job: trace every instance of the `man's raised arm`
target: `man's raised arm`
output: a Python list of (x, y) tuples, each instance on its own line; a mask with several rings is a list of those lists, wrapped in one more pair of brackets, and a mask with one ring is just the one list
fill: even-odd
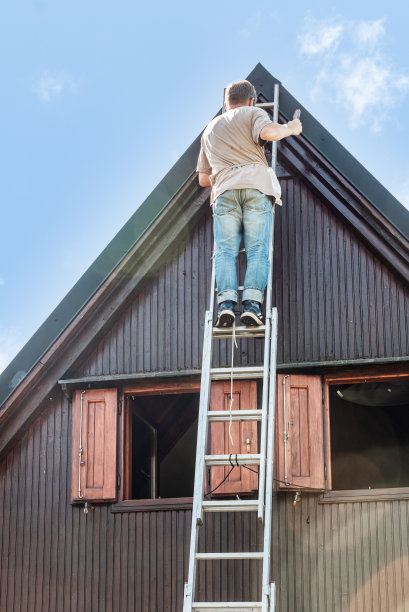
[(295, 136), (299, 135), (302, 131), (302, 126), (301, 122), (298, 118), (290, 121), (286, 124), (280, 124), (271, 122), (261, 129), (260, 134), (260, 138), (266, 141), (278, 141), (282, 139), (293, 135)]

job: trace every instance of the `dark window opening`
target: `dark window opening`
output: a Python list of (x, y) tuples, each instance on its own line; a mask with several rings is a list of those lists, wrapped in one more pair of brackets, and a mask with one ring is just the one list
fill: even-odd
[(131, 462), (132, 468), (132, 485), (131, 489), (133, 498), (138, 499), (147, 499), (155, 496), (156, 488), (156, 466), (157, 430), (132, 410), (132, 458)]
[(128, 499), (148, 499), (186, 497), (193, 497), (199, 394), (184, 394), (154, 395), (129, 397), (127, 406), (128, 414), (127, 422), (129, 447), (126, 451), (127, 461), (128, 489), (125, 493)]
[(332, 488), (336, 490), (349, 489), (367, 489), (409, 487), (409, 380), (392, 380), (387, 381), (338, 385), (333, 383), (329, 388), (330, 409)]

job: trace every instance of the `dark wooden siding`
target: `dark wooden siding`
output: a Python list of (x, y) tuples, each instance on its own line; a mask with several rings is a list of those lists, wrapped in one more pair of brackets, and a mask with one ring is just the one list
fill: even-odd
[(291, 362), (368, 358), (407, 355), (409, 349), (408, 308), (409, 290), (355, 235), (352, 228), (337, 217), (298, 181), (289, 180), (284, 182), (285, 201), (289, 204), (283, 208), (281, 215), (277, 213), (275, 272), (276, 304), (280, 315), (279, 340), (279, 359), (280, 363)]
[[(91, 612), (181, 612), (186, 573), (191, 514), (189, 510), (164, 510), (156, 512), (111, 513), (110, 504), (98, 505), (86, 517), (81, 507), (70, 505), (71, 409), (59, 388), (46, 400), (37, 419), (0, 463), (0, 612), (86, 611)], [(352, 229), (310, 192), (300, 178), (282, 179), (284, 207), (277, 210), (274, 273), (274, 293), (280, 316), (278, 362), (283, 363), (400, 356), (408, 354), (408, 290), (397, 276), (365, 246)], [(320, 504), (318, 495), (305, 494), (294, 509), (291, 495), (279, 494), (274, 501), (272, 577), (277, 581), (278, 609), (283, 612), (386, 612), (409, 611), (409, 504), (407, 500)], [(96, 375), (200, 369), (204, 312), (208, 304), (212, 234), (210, 208), (205, 209), (189, 240), (167, 256), (158, 272), (146, 279), (97, 341), (89, 347), (86, 358), (69, 375)], [(200, 597), (217, 600), (256, 595), (257, 571), (250, 562), (234, 565), (230, 572), (216, 563), (199, 572)], [(223, 551), (242, 546), (257, 549), (259, 536), (253, 517), (243, 514), (237, 517), (211, 516), (200, 537), (215, 543), (220, 535)], [(255, 364), (261, 360), (261, 341), (241, 341), (237, 362)], [(215, 364), (227, 363), (231, 354), (227, 342), (222, 341), (215, 355)]]
[[(67, 401), (57, 394), (22, 439), (0, 463), (0, 612), (182, 612), (183, 582), (186, 578), (191, 514), (189, 510), (112, 514), (109, 505), (98, 505), (87, 515), (69, 503), (70, 473), (70, 408)], [(336, 504), (319, 504), (319, 496), (304, 494), (295, 508), (292, 495), (279, 494), (274, 501), (272, 578), (277, 582), (277, 609), (283, 612), (403, 612), (409, 610), (409, 501), (385, 501)], [(238, 564), (227, 575), (227, 566), (219, 563), (200, 571), (199, 582), (200, 595), (214, 600), (225, 598), (244, 598), (247, 592), (256, 596), (257, 567), (249, 562)], [(253, 517), (243, 514), (235, 518), (219, 515), (212, 516), (202, 535), (210, 545), (220, 537), (221, 551), (235, 548), (257, 550), (259, 534)]]
[[(278, 363), (286, 363), (402, 356), (409, 354), (409, 289), (355, 235), (352, 228), (344, 223), (298, 180), (282, 179), (284, 207), (277, 208), (276, 219), (274, 273), (274, 300), (279, 313)], [(201, 358), (204, 312), (208, 308), (212, 239), (211, 214), (208, 208), (186, 244), (166, 262), (156, 275), (146, 281), (133, 297), (132, 301), (74, 375), (102, 375), (124, 373), (185, 370), (200, 367)], [(241, 340), (237, 363), (260, 363), (262, 359), (261, 340)], [(221, 341), (215, 352), (214, 365), (229, 363), (230, 349), (227, 341)]]

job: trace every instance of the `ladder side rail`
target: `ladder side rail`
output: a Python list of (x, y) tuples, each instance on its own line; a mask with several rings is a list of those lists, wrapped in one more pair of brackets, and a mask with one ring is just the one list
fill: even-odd
[[(269, 270), (267, 287), (266, 312), (266, 327), (264, 349), (264, 367), (263, 388), (262, 413), (260, 454), (262, 458), (259, 469), (259, 494), (258, 519), (261, 523), (265, 509), (265, 466), (266, 446), (268, 409), (269, 401), (269, 380), (270, 356), (271, 334), (271, 312), (273, 272), (275, 213), (275, 205), (273, 204), (271, 215), (271, 227), (269, 241)], [(274, 103), (273, 118), (274, 122), (278, 122), (279, 84), (274, 85)], [(273, 141), (272, 146), (272, 152), (271, 167), (275, 172), (277, 157), (277, 141)]]
[(205, 455), (208, 430), (208, 420), (207, 416), (209, 405), (211, 379), (210, 372), (212, 356), (213, 301), (215, 281), (215, 270), (214, 257), (212, 257), (212, 266), (210, 300), (209, 310), (206, 311), (204, 336), (202, 356), (202, 367), (200, 393), (195, 471), (193, 504), (188, 577), (188, 581), (185, 585), (185, 594), (183, 612), (191, 612), (194, 595), (196, 574), (196, 554), (198, 542), (198, 532), (202, 519), (203, 512), (202, 508), (205, 480)]
[(269, 412), (268, 423), (267, 457), (266, 492), (265, 518), (264, 531), (264, 543), (263, 547), (265, 555), (263, 560), (262, 599), (263, 606), (261, 612), (274, 612), (275, 603), (272, 589), (270, 583), (271, 549), (272, 513), (273, 477), (274, 457), (276, 390), (277, 339), (278, 327), (278, 316), (277, 309), (273, 307), (272, 316), (272, 332), (270, 366)]
[(268, 409), (269, 373), (270, 346), (271, 338), (271, 312), (272, 290), (272, 272), (273, 262), (272, 255), (274, 224), (274, 204), (271, 213), (271, 228), (269, 240), (269, 269), (266, 300), (266, 315), (264, 349), (264, 364), (263, 381), (262, 406), (260, 452), (261, 459), (259, 468), (258, 517), (259, 522), (262, 522), (264, 513), (265, 506), (264, 502), (266, 466), (266, 447), (267, 431)]
[[(276, 124), (278, 121), (278, 116), (279, 94), (279, 85), (275, 83), (274, 88), (274, 101), (273, 120)], [(273, 140), (272, 147), (272, 155), (271, 166), (274, 172), (276, 171), (277, 155), (277, 148), (278, 142)]]

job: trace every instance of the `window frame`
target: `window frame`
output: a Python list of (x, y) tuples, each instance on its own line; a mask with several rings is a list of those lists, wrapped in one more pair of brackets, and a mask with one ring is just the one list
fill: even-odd
[(331, 429), (330, 414), (330, 404), (329, 390), (330, 385), (343, 384), (353, 384), (371, 382), (377, 382), (390, 381), (400, 379), (409, 379), (409, 373), (407, 369), (397, 372), (395, 368), (394, 371), (374, 369), (366, 369), (358, 373), (350, 370), (347, 371), (324, 375), (323, 379), (324, 389), (324, 403), (325, 417), (324, 421), (326, 429), (325, 442), (326, 446), (325, 451), (325, 459), (327, 467), (327, 475), (328, 489), (320, 495), (319, 503), (341, 503), (383, 501), (398, 499), (409, 499), (409, 487), (373, 489), (332, 490), (332, 473), (330, 433)]
[(200, 379), (195, 377), (195, 379), (173, 380), (161, 380), (155, 381), (147, 380), (124, 386), (120, 391), (122, 409), (119, 416), (118, 435), (118, 472), (119, 478), (118, 501), (111, 508), (111, 512), (158, 511), (169, 509), (191, 509), (194, 497), (149, 499), (129, 499), (127, 495), (130, 489), (130, 474), (126, 467), (129, 454), (130, 437), (127, 422), (130, 412), (127, 408), (128, 399), (136, 396), (177, 395), (193, 393), (200, 394)]

